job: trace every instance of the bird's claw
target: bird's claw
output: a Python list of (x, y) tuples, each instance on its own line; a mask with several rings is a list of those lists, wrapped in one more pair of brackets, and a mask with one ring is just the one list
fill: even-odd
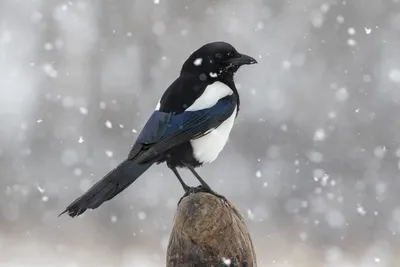
[(182, 200), (186, 197), (194, 193), (200, 193), (198, 192), (208, 193), (213, 195), (221, 199), (223, 202), (228, 203), (227, 199), (223, 196), (217, 193), (209, 187), (206, 187), (201, 185), (196, 187), (191, 187), (185, 188), (185, 193), (180, 199), (178, 203), (178, 206)]

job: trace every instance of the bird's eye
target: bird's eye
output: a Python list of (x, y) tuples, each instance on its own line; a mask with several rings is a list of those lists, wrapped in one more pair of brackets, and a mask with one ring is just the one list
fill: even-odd
[(229, 55), (229, 57), (233, 55), (233, 53), (232, 52), (228, 52), (227, 55), (228, 57)]
[(222, 57), (222, 54), (218, 53), (214, 55), (216, 56), (215, 57), (219, 59), (223, 58)]

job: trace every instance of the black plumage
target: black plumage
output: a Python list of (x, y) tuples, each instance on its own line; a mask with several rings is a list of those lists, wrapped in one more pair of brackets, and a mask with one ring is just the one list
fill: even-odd
[(98, 208), (103, 202), (111, 199), (132, 183), (153, 164), (166, 162), (168, 167), (173, 171), (186, 191), (191, 189), (185, 184), (177, 171), (177, 167), (185, 167), (189, 169), (206, 189), (211, 190), (194, 169), (204, 163), (213, 161), (224, 146), (239, 110), (239, 95), (233, 80), (233, 75), (241, 65), (257, 63), (253, 58), (239, 53), (229, 44), (222, 42), (213, 42), (205, 45), (192, 54), (183, 65), (180, 75), (168, 88), (163, 95), (157, 107), (143, 128), (126, 159), (113, 170), (67, 207), (63, 213), (67, 213), (72, 217), (82, 214), (85, 210)]

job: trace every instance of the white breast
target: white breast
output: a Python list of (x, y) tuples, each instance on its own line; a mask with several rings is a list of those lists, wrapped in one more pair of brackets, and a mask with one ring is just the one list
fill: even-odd
[(193, 153), (196, 160), (202, 163), (206, 163), (214, 161), (218, 156), (224, 147), (228, 139), (230, 133), (233, 126), (237, 111), (236, 107), (231, 116), (226, 120), (217, 128), (211, 131), (206, 135), (202, 137), (190, 141), (193, 149)]
[[(206, 163), (214, 161), (222, 150), (227, 141), (235, 120), (237, 111), (236, 107), (231, 116), (226, 120), (217, 128), (212, 130), (204, 136), (190, 141), (193, 149), (193, 155), (200, 163)], [(215, 82), (207, 87), (203, 93), (186, 111), (193, 111), (212, 107), (222, 98), (233, 93), (230, 87), (221, 82)]]
[(203, 93), (192, 105), (188, 107), (185, 111), (194, 111), (209, 108), (213, 106), (222, 98), (228, 95), (232, 95), (234, 93), (233, 92), (230, 88), (230, 87), (223, 83), (217, 81), (210, 85), (206, 87), (206, 88)]

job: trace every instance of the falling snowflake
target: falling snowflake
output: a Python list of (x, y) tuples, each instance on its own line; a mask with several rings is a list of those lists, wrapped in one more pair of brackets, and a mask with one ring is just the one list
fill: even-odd
[(144, 212), (139, 212), (138, 214), (138, 218), (141, 220), (145, 220), (147, 218), (147, 214)]
[(88, 110), (86, 108), (82, 107), (80, 107), (79, 110), (82, 115), (84, 115), (88, 114)]
[(307, 155), (310, 161), (315, 163), (319, 163), (323, 161), (323, 154), (319, 152), (315, 151), (312, 151), (307, 154), (309, 155)]
[(356, 32), (354, 28), (350, 28), (349, 27), (348, 32), (350, 35), (354, 35)]
[(386, 154), (387, 150), (385, 146), (379, 146), (374, 149), (374, 153), (375, 157), (382, 159)]
[(358, 203), (357, 212), (362, 215), (366, 215), (367, 212), (365, 211), (364, 207), (359, 204)]
[(338, 15), (336, 19), (337, 21), (337, 22), (341, 24), (344, 23), (345, 20), (344, 17), (339, 15), (339, 17)]
[(350, 38), (350, 39), (347, 40), (347, 44), (350, 46), (355, 46), (356, 45), (356, 41), (355, 40)]
[(110, 129), (112, 128), (112, 124), (108, 119), (105, 123), (105, 126)]
[(314, 141), (321, 141), (325, 140), (326, 137), (325, 130), (321, 128), (319, 128), (319, 130), (318, 128), (314, 134)]
[(39, 186), (37, 186), (38, 191), (42, 194), (45, 192), (45, 189)]
[(349, 96), (349, 94), (346, 88), (344, 87), (340, 88), (337, 92), (336, 90), (335, 96), (338, 101), (343, 102), (347, 100)]
[(58, 75), (58, 73), (51, 64), (48, 63), (43, 65), (43, 70), (48, 76), (52, 78), (56, 78)]
[(388, 74), (390, 80), (395, 83), (400, 83), (400, 69), (392, 69), (391, 71), (390, 69), (389, 76)]
[(222, 261), (223, 261), (225, 265), (230, 266), (231, 264), (231, 259), (223, 257), (222, 256)]
[(202, 63), (203, 59), (201, 58), (196, 58), (198, 59), (194, 60), (193, 64), (196, 66), (200, 66)]
[(255, 218), (255, 216), (253, 212), (249, 209), (247, 211), (248, 218), (253, 221)]
[(73, 171), (74, 175), (77, 176), (81, 176), (83, 172), (82, 169), (78, 168), (75, 168)]

